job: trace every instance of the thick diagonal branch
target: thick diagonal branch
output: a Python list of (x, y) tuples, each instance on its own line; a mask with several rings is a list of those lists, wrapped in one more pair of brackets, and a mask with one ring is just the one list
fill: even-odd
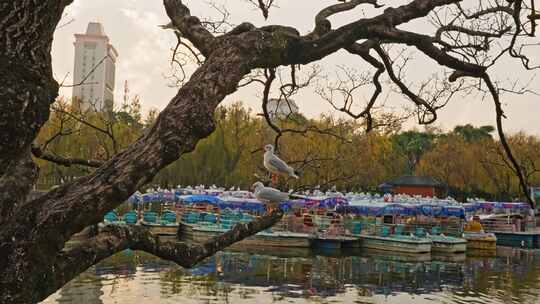
[(164, 5), (166, 9), (167, 13), (171, 20), (173, 27), (179, 31), (183, 37), (187, 38), (205, 57), (208, 57), (213, 50), (212, 45), (215, 39), (213, 35), (201, 24), (199, 18), (190, 15), (190, 10), (180, 0), (164, 0)]

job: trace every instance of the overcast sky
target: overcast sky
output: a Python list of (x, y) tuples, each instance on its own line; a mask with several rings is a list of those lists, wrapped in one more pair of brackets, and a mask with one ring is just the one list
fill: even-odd
[[(170, 50), (175, 44), (176, 38), (172, 32), (159, 28), (158, 25), (169, 23), (161, 1), (135, 0), (100, 0), (86, 1), (76, 0), (66, 12), (63, 22), (73, 21), (57, 30), (53, 46), (53, 64), (55, 76), (59, 81), (66, 77), (65, 83), (70, 84), (72, 80), (74, 50), (73, 45), (75, 33), (84, 33), (88, 22), (97, 21), (103, 24), (107, 35), (119, 53), (116, 75), (115, 103), (121, 102), (124, 81), (128, 80), (131, 93), (140, 95), (144, 112), (151, 108), (163, 109), (177, 90), (168, 86), (164, 76), (169, 72)], [(294, 26), (303, 34), (313, 27), (313, 17), (319, 9), (326, 5), (336, 2), (332, 0), (319, 1), (309, 0), (282, 0), (278, 2), (280, 7), (272, 11), (269, 19), (264, 21), (261, 14), (243, 0), (223, 0), (217, 2), (227, 4), (231, 15), (231, 21), (236, 24), (247, 20), (257, 25), (274, 24)], [(459, 124), (472, 123), (477, 126), (488, 124), (494, 125), (494, 110), (490, 99), (481, 100), (480, 96), (460, 96), (439, 113), (439, 119), (435, 124), (447, 129)], [(508, 118), (505, 122), (505, 130), (513, 132), (522, 130), (540, 135), (540, 97), (533, 95), (505, 95), (503, 99)], [(331, 111), (331, 107), (310, 89), (295, 98), (301, 112), (310, 117), (314, 117)], [(508, 81), (519, 80), (523, 83), (528, 82), (534, 74), (525, 72), (516, 61), (506, 60), (491, 73), (497, 80)], [(335, 75), (337, 65), (344, 65), (360, 70), (369, 69), (367, 65), (358, 58), (339, 52), (318, 63), (329, 76)], [(407, 70), (407, 80), (420, 82), (441, 69), (421, 55), (415, 54)], [(259, 112), (261, 102), (257, 87), (240, 90), (226, 99), (226, 103), (240, 100)], [(205, 1), (186, 1), (193, 15), (208, 16), (214, 14)], [(353, 18), (372, 12), (361, 8), (333, 19), (334, 27)], [(400, 108), (404, 101), (402, 96), (395, 94), (384, 95), (388, 107)], [(530, 83), (530, 89), (540, 92), (540, 75)], [(356, 98), (361, 101), (369, 99), (370, 91), (365, 89)], [(540, 48), (530, 50), (536, 53), (534, 60), (540, 65)], [(405, 1), (388, 0), (380, 2), (394, 6)], [(412, 24), (413, 29), (422, 31), (426, 25), (422, 23)], [(65, 96), (71, 96), (71, 89), (64, 88), (60, 93)]]

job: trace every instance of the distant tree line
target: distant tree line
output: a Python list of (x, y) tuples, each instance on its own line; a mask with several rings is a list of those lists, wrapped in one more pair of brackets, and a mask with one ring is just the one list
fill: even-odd
[[(297, 116), (278, 119), (274, 122), (284, 129), (297, 130), (306, 125), (310, 126), (310, 130), (285, 133), (279, 138), (278, 150), (280, 155), (301, 172), (301, 181), (281, 180), (282, 186), (297, 189), (329, 188), (335, 185), (339, 190), (378, 191), (378, 185), (397, 176), (407, 174), (430, 175), (447, 184), (451, 195), (459, 199), (477, 196), (489, 199), (508, 200), (521, 196), (517, 177), (501, 148), (498, 140), (492, 136), (494, 128), (490, 126), (475, 127), (469, 124), (456, 127), (448, 133), (434, 127), (424, 130), (402, 130), (399, 124), (376, 129), (366, 135), (365, 126), (352, 120), (323, 115), (315, 119)], [(266, 179), (262, 164), (262, 148), (265, 144), (274, 143), (275, 133), (262, 118), (239, 102), (226, 107), (220, 107), (216, 113), (217, 130), (198, 144), (194, 153), (187, 154), (161, 171), (153, 180), (153, 184), (168, 188), (183, 185), (213, 184), (221, 186), (247, 188), (257, 179)], [(156, 111), (152, 111), (143, 119), (138, 98), (126, 100), (119, 109), (108, 113), (93, 111), (82, 113), (64, 100), (57, 101), (50, 119), (40, 132), (38, 142), (51, 153), (60, 155), (90, 159), (103, 162), (141, 136), (157, 117)], [(530, 185), (540, 185), (540, 138), (520, 132), (507, 137)], [(40, 167), (39, 188), (47, 189), (87, 174), (90, 168), (75, 165), (64, 166), (38, 159)]]

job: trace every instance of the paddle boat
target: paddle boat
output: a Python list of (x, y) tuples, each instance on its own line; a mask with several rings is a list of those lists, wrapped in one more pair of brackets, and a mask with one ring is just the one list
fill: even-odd
[(346, 222), (349, 234), (359, 238), (359, 247), (364, 248), (401, 252), (414, 253), (422, 253), (431, 252), (432, 240), (412, 233), (404, 233), (404, 224), (399, 224), (402, 216), (412, 216), (418, 211), (411, 206), (399, 204), (390, 204), (382, 202), (370, 202), (347, 206), (340, 206), (337, 211), (350, 217)]
[(423, 229), (419, 228), (416, 235), (425, 236), (433, 242), (432, 247), (432, 252), (437, 253), (462, 253), (466, 251), (467, 247), (467, 240), (461, 238), (449, 236), (445, 236), (444, 234), (440, 234), (440, 230), (439, 227), (433, 227), (430, 234), (424, 233)]
[(467, 222), (464, 228), (463, 238), (467, 240), (467, 245), (468, 249), (483, 250), (496, 250), (497, 238), (494, 233), (486, 232), (484, 231), (479, 219), (477, 216), (474, 216), (471, 221)]
[(497, 245), (525, 248), (540, 248), (540, 231), (536, 226), (536, 219), (534, 215), (534, 211), (527, 203), (519, 202), (498, 202), (477, 201), (473, 202), (469, 202), (467, 206), (475, 220), (481, 223), (484, 232), (495, 234)]
[[(220, 214), (202, 213), (198, 214), (193, 211), (183, 216), (180, 230), (180, 234), (183, 240), (196, 243), (203, 243), (208, 241), (213, 238), (230, 230), (238, 223), (246, 223), (254, 220), (256, 217), (247, 213), (225, 209)], [(311, 242), (313, 238), (310, 234), (297, 232), (285, 231), (275, 231), (271, 229), (267, 229), (241, 241), (233, 245), (234, 247), (251, 246), (285, 247), (306, 248), (311, 247)]]
[(431, 239), (414, 235), (403, 235), (398, 227), (401, 227), (396, 225), (396, 230), (394, 234), (391, 233), (390, 226), (386, 226), (376, 227), (376, 230), (379, 230), (379, 233), (373, 234), (368, 234), (360, 233), (358, 236), (360, 240), (359, 244), (361, 248), (365, 248), (398, 252), (413, 253), (418, 253), (418, 254), (431, 252), (433, 243)]
[(151, 233), (158, 235), (176, 236), (179, 224), (176, 221), (176, 213), (172, 211), (164, 211), (159, 218), (156, 212), (150, 211), (145, 211), (143, 214), (143, 218), (140, 224), (149, 228)]

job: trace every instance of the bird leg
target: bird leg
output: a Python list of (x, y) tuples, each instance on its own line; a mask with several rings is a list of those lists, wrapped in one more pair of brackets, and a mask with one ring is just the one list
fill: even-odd
[(275, 210), (279, 208), (279, 203), (269, 203), (266, 205), (267, 213), (268, 214), (269, 214), (273, 212)]
[(277, 174), (272, 173), (271, 175), (271, 179), (272, 187), (276, 187), (278, 183), (279, 179), (279, 175)]

